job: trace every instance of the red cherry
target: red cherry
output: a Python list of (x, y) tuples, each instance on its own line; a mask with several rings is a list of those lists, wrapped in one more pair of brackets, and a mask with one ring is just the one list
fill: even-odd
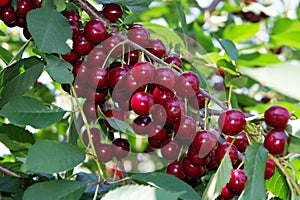
[(152, 83), (153, 81), (154, 76), (155, 72), (155, 68), (151, 63), (147, 62), (139, 62), (135, 64), (131, 70), (132, 74), (132, 75), (139, 85), (142, 85)]
[(149, 110), (152, 105), (154, 105), (154, 101), (152, 95), (149, 94), (144, 92), (138, 92), (134, 94), (131, 99), (131, 107), (134, 112), (139, 115), (147, 115), (149, 114)]
[(162, 141), (168, 138), (169, 131), (162, 126), (154, 123), (151, 123), (149, 126), (147, 133), (150, 139), (151, 138), (153, 140), (157, 140)]
[(95, 145), (95, 149), (98, 161), (102, 163), (105, 163), (111, 161), (113, 158), (114, 153), (113, 155), (113, 153), (112, 146), (108, 144), (102, 144), (98, 143), (100, 144)]
[(85, 102), (83, 106), (83, 110), (85, 114), (87, 119), (91, 121), (93, 121), (97, 119), (98, 117), (97, 109), (95, 104), (93, 103), (95, 102), (87, 102), (89, 101)]
[(151, 124), (151, 118), (148, 116), (139, 116), (135, 118), (131, 126), (135, 133), (139, 135), (142, 135), (147, 134), (147, 130), (149, 127), (150, 122)]
[(72, 36), (74, 40), (75, 35), (79, 33), (80, 31), (80, 26), (79, 22), (75, 21), (69, 21), (69, 24), (72, 31)]
[(124, 54), (124, 60), (127, 64), (128, 62), (132, 65), (136, 64), (139, 60), (139, 51), (137, 50), (133, 50)]
[(18, 0), (18, 4), (16, 12), (17, 16), (21, 17), (25, 17), (30, 10), (32, 9), (30, 0)]
[(128, 39), (137, 44), (143, 47), (146, 47), (149, 42), (150, 38), (150, 34), (148, 30), (143, 25), (139, 24), (134, 24), (129, 27), (127, 37), (128, 35)]
[(63, 55), (62, 56), (63, 59), (72, 64), (74, 64), (80, 57), (76, 51), (72, 50), (70, 50), (72, 51), (68, 53)]
[(176, 65), (180, 70), (182, 67), (182, 62), (179, 57), (178, 57), (174, 55), (169, 55), (165, 60), (165, 62), (169, 64), (173, 64)]
[(157, 69), (156, 70), (154, 76), (154, 82), (157, 86), (158, 87), (162, 90), (172, 90), (176, 82), (176, 75), (172, 68), (162, 67)]
[(76, 52), (80, 55), (86, 55), (92, 50), (94, 46), (93, 47), (93, 43), (92, 43), (86, 39), (83, 32), (78, 32), (80, 33), (76, 33), (73, 39), (73, 47)]
[(224, 133), (227, 135), (236, 135), (243, 130), (246, 123), (245, 116), (240, 110), (232, 109), (231, 110), (227, 110), (223, 112), (220, 116), (218, 121), (219, 127), (222, 131)]
[(284, 129), (287, 125), (290, 118), (290, 114), (288, 110), (285, 107), (277, 105), (275, 105), (270, 107), (265, 111), (264, 115), (265, 121), (267, 125), (273, 127), (273, 128)]
[(26, 18), (24, 17), (17, 17), (16, 21), (16, 25), (19, 27), (23, 28), (27, 26)]
[(191, 107), (197, 110), (204, 108), (205, 108), (205, 106), (206, 100), (208, 105), (210, 101), (210, 99), (206, 97), (198, 90), (198, 92), (196, 92), (196, 95), (188, 99), (189, 106), (190, 104), (191, 106)]
[(103, 15), (112, 22), (114, 22), (120, 18), (122, 17), (123, 13), (122, 7), (120, 5), (113, 3), (112, 3), (105, 5), (105, 6), (103, 10)]
[(179, 122), (175, 124), (174, 129), (175, 135), (175, 139), (178, 140), (183, 141), (191, 139), (194, 135), (195, 135), (197, 126), (195, 121), (192, 117), (186, 116)]
[[(246, 149), (249, 144), (248, 138), (247, 137), (245, 133), (243, 132), (241, 132), (235, 136), (236, 138), (233, 144), (235, 145), (238, 150), (239, 151), (243, 153)], [(234, 138), (229, 136), (226, 139), (226, 141), (230, 143), (232, 142)]]
[(247, 179), (247, 177), (244, 172), (243, 170), (239, 169), (235, 169), (231, 171), (231, 177), (229, 183), (226, 184), (226, 187), (232, 192), (236, 195), (240, 195), (244, 189)]
[(160, 58), (164, 57), (166, 54), (166, 48), (164, 44), (160, 39), (154, 38), (152, 39), (150, 39), (146, 49), (157, 57)]
[[(106, 110), (104, 113), (104, 115), (108, 118), (113, 118), (118, 120), (125, 121), (125, 112), (121, 111), (123, 110), (112, 109), (108, 109), (110, 110)], [(109, 123), (109, 122), (105, 120), (104, 122), (107, 127), (111, 130), (113, 130), (113, 128)]]
[(165, 140), (162, 144), (161, 153), (164, 158), (168, 160), (175, 160), (177, 159), (180, 152), (180, 149), (181, 147), (179, 143), (175, 141), (169, 140)]
[(211, 155), (209, 154), (204, 157), (202, 157), (202, 155), (197, 152), (193, 147), (192, 145), (190, 148), (189, 146), (188, 154), (187, 154), (190, 161), (193, 165), (198, 166), (204, 166), (208, 164), (211, 160)]
[(0, 7), (3, 7), (7, 5), (10, 1), (8, 0), (1, 0), (0, 3)]
[(191, 163), (188, 157), (185, 157), (182, 161), (183, 170), (186, 176), (195, 177), (199, 177), (205, 174), (206, 172), (206, 171), (205, 167), (201, 166), (196, 166)]
[(66, 17), (69, 22), (72, 21), (79, 22), (80, 17), (79, 16), (77, 12), (70, 10), (66, 10), (68, 11), (64, 11), (62, 14)]
[(113, 148), (113, 152), (114, 156), (118, 159), (121, 159), (127, 157), (130, 151), (130, 144), (127, 139), (122, 138), (118, 138), (114, 140), (113, 140), (112, 144)]
[(31, 0), (32, 5), (33, 9), (37, 8), (41, 8), (42, 6), (42, 0)]
[(125, 76), (128, 71), (126, 68), (122, 67), (118, 67), (118, 68), (109, 69), (108, 76), (109, 86), (113, 88), (114, 88), (123, 77), (124, 76)]
[(182, 119), (185, 117), (185, 107), (183, 102), (181, 99), (174, 97), (173, 97), (169, 99), (163, 105), (166, 111), (167, 115), (167, 122), (171, 124), (173, 124), (177, 123)]
[(173, 161), (173, 162), (168, 164), (166, 172), (169, 174), (173, 175), (182, 180), (185, 178), (185, 173), (184, 175), (183, 168), (181, 162), (177, 161)]
[[(91, 128), (90, 131), (91, 137), (94, 145), (102, 143), (101, 142), (101, 134), (99, 130), (100, 129), (95, 128)], [(89, 146), (89, 144), (90, 144), (87, 130), (85, 130), (82, 134), (82, 138), (83, 142), (85, 145), (85, 146)]]
[(174, 88), (176, 92), (177, 95), (183, 98), (186, 97), (192, 97), (196, 95), (196, 93), (199, 89), (200, 81), (198, 77), (195, 73), (190, 71), (185, 71), (187, 72), (184, 72), (177, 78), (176, 83)]
[(14, 26), (17, 18), (16, 15), (15, 11), (14, 13), (14, 8), (10, 5), (8, 3), (8, 5), (2, 8), (1, 7), (0, 14), (0, 19), (3, 20), (4, 23), (8, 26)]
[(285, 145), (288, 144), (288, 137), (285, 131), (281, 129), (274, 129), (267, 133), (267, 134), (264, 141), (264, 146), (269, 152), (270, 153), (276, 155), (281, 155), (284, 153)]
[(202, 131), (198, 131), (195, 136), (192, 143), (193, 148), (198, 152), (199, 157), (202, 158), (206, 157), (208, 155), (217, 148), (218, 143), (218, 139), (216, 135), (206, 130), (200, 130)]
[(99, 90), (104, 89), (108, 87), (108, 70), (105, 68), (94, 68), (92, 71), (89, 81), (89, 84), (94, 88), (101, 89)]
[(92, 68), (104, 68), (104, 63), (106, 59), (107, 55), (104, 49), (100, 47), (98, 47), (94, 48), (88, 55), (87, 60), (88, 65)]
[(163, 125), (166, 123), (166, 116), (167, 118), (166, 112), (163, 106), (159, 104), (155, 104), (152, 106), (151, 107), (149, 111), (149, 115), (150, 114), (153, 120), (156, 124)]
[[(227, 142), (224, 143), (219, 145), (217, 149), (216, 148), (215, 156), (216, 162), (220, 165), (221, 162), (227, 151), (231, 144)], [(234, 165), (237, 163), (238, 159), (238, 152), (237, 148), (233, 145), (232, 145), (229, 151), (229, 155), (232, 163)]]
[(220, 196), (221, 199), (224, 200), (228, 200), (233, 199), (235, 195), (234, 195), (225, 185), (222, 189)]
[(105, 38), (107, 33), (106, 30), (106, 29), (102, 22), (98, 20), (91, 20), (87, 22), (84, 28), (84, 34), (87, 39), (93, 43), (98, 43), (102, 42)]
[(274, 174), (275, 170), (275, 164), (269, 157), (266, 164), (266, 166), (264, 178), (266, 180), (270, 179)]
[(107, 35), (105, 39), (102, 43), (104, 49), (106, 50), (107, 54), (113, 57), (120, 56), (123, 50), (123, 49), (122, 45), (119, 44), (123, 42), (123, 39), (118, 36), (117, 34), (112, 33), (108, 35)]
[(153, 92), (153, 98), (155, 103), (158, 104), (162, 105), (169, 99), (173, 97), (174, 97), (174, 93), (170, 90), (160, 90), (160, 89), (156, 87)]
[(93, 102), (94, 101), (96, 105), (100, 105), (104, 103), (106, 100), (107, 95), (108, 91), (109, 90), (96, 90), (92, 88), (89, 88), (88, 95), (88, 100)]

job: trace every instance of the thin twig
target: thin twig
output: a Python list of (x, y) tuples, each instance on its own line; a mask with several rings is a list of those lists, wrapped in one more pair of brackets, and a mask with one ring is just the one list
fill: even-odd
[(0, 172), (4, 172), (3, 173), (14, 177), (21, 178), (21, 175), (18, 174), (0, 165)]
[(209, 9), (207, 9), (209, 13), (210, 13), (214, 12), (218, 4), (224, 0), (214, 0), (208, 8)]
[(127, 185), (130, 184), (131, 184), (131, 180), (127, 179), (128, 175), (124, 166), (124, 164), (122, 160), (120, 160), (122, 159), (118, 160), (118, 165), (119, 165), (121, 172), (122, 170), (122, 175), (123, 177), (121, 178), (124, 178), (125, 182)]

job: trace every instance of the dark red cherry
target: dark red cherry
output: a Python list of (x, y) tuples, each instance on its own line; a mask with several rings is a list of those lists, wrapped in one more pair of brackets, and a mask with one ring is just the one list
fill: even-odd
[(82, 60), (80, 60), (76, 61), (73, 65), (73, 69), (72, 74), (73, 72), (75, 79), (76, 77), (75, 82), (79, 80), (80, 81), (86, 84), (88, 83), (89, 78), (90, 74), (90, 70), (87, 66), (87, 62)]
[(205, 174), (206, 172), (206, 171), (205, 167), (201, 166), (196, 166), (191, 163), (188, 157), (185, 157), (182, 161), (183, 170), (186, 176), (195, 177), (199, 177)]
[(200, 130), (202, 131), (198, 131), (195, 136), (192, 143), (192, 147), (198, 152), (199, 158), (204, 158), (217, 148), (218, 143), (218, 139), (216, 135), (209, 131), (205, 130)]
[(130, 151), (130, 144), (127, 139), (121, 138), (117, 138), (112, 142), (113, 152), (114, 156), (118, 159), (121, 159), (127, 157)]
[(169, 64), (173, 64), (176, 65), (180, 70), (182, 67), (182, 62), (179, 57), (178, 57), (174, 55), (169, 55), (165, 60), (165, 62)]
[(246, 123), (245, 117), (244, 113), (239, 110), (233, 109), (229, 110), (227, 110), (223, 112), (220, 116), (218, 121), (219, 127), (222, 131), (224, 133), (227, 135), (232, 135), (232, 136), (236, 135), (243, 130)]
[(108, 87), (108, 70), (105, 68), (93, 68), (95, 69), (91, 70), (91, 75), (89, 80), (89, 84), (94, 88), (101, 89), (99, 90), (104, 89)]
[(151, 148), (157, 149), (161, 148), (163, 141), (161, 140), (156, 140), (153, 138), (152, 137), (148, 137), (148, 143)]
[(164, 158), (168, 160), (176, 160), (178, 158), (180, 151), (181, 146), (180, 145), (179, 143), (173, 140), (174, 141), (170, 140), (165, 140), (162, 144), (161, 153)]
[(91, 121), (93, 121), (97, 119), (98, 117), (97, 109), (95, 103), (93, 102), (86, 101), (83, 106), (83, 110), (85, 114), (87, 119)]
[(232, 192), (236, 195), (240, 195), (242, 192), (244, 190), (247, 179), (247, 177), (244, 172), (243, 170), (239, 169), (235, 169), (231, 171), (231, 177), (229, 183), (226, 184), (226, 187)]
[(143, 47), (146, 47), (148, 45), (150, 38), (150, 34), (148, 30), (143, 25), (139, 24), (134, 24), (129, 27), (127, 37), (128, 35), (128, 39), (137, 44)]
[(243, 16), (245, 20), (250, 22), (252, 23), (256, 23), (260, 21), (262, 19), (261, 16), (251, 11), (247, 11), (249, 12), (243, 12)]
[(96, 105), (100, 105), (102, 104), (106, 101), (107, 93), (108, 95), (108, 90), (97, 90), (93, 88), (89, 88), (88, 95), (88, 100), (93, 101), (94, 101)]
[(23, 36), (28, 40), (32, 37), (27, 27), (24, 27), (23, 30)]
[(108, 35), (107, 36), (103, 42), (102, 43), (103, 47), (106, 51), (109, 56), (113, 57), (121, 55), (121, 54), (123, 50), (123, 46), (121, 44), (123, 41), (123, 39), (116, 34), (112, 33)]
[(168, 138), (169, 131), (162, 126), (154, 123), (151, 123), (149, 126), (147, 133), (150, 139), (151, 137), (153, 140), (157, 140), (162, 141)]
[(267, 180), (271, 178), (274, 174), (275, 170), (275, 164), (269, 157), (267, 160), (265, 172), (264, 179)]
[(187, 155), (191, 163), (196, 166), (204, 166), (208, 164), (211, 160), (211, 155), (209, 154), (204, 157), (202, 156), (204, 155), (198, 154), (200, 153), (196, 151), (192, 145), (191, 147), (189, 147), (188, 153)]
[(205, 108), (205, 106), (206, 100), (208, 105), (210, 101), (210, 99), (206, 97), (198, 90), (198, 92), (196, 92), (196, 95), (188, 99), (188, 102), (191, 107), (197, 110), (200, 109)]
[(14, 8), (10, 5), (8, 3), (8, 5), (0, 9), (0, 19), (8, 26), (13, 26), (16, 21), (17, 18), (15, 12), (14, 13)]
[(33, 9), (37, 8), (41, 8), (42, 6), (42, 0), (31, 0), (32, 6)]
[(290, 114), (288, 110), (285, 107), (277, 105), (275, 105), (270, 107), (265, 111), (264, 116), (264, 118), (267, 125), (274, 128), (283, 129), (286, 127), (290, 118)]
[(93, 43), (98, 43), (102, 42), (105, 38), (107, 33), (106, 30), (106, 28), (102, 22), (98, 20), (91, 20), (87, 22), (84, 28), (84, 34), (87, 39)]
[(159, 58), (163, 58), (166, 54), (166, 48), (164, 44), (160, 39), (154, 38), (152, 39), (150, 39), (146, 49), (154, 55)]
[[(94, 145), (102, 143), (101, 142), (101, 134), (99, 130), (100, 129), (95, 128), (91, 128), (90, 131), (92, 141)], [(82, 134), (82, 139), (85, 146), (89, 146), (90, 145), (89, 138), (87, 130), (85, 130)]]
[(80, 31), (80, 26), (79, 22), (73, 21), (69, 21), (69, 24), (72, 31), (72, 37), (74, 38), (76, 34), (78, 34)]
[(88, 65), (92, 68), (105, 68), (104, 63), (106, 59), (107, 55), (104, 49), (100, 47), (98, 47), (94, 48), (88, 55), (87, 60)]
[(1, 0), (0, 3), (0, 7), (3, 7), (7, 5), (10, 1), (8, 0)]
[(71, 50), (69, 53), (62, 55), (62, 58), (68, 62), (72, 64), (74, 64), (80, 57), (80, 56), (75, 50)]
[(169, 163), (166, 170), (167, 173), (173, 175), (182, 180), (185, 178), (185, 173), (183, 172), (183, 168), (181, 162), (179, 161), (174, 161), (170, 163)]
[(131, 70), (132, 75), (137, 82), (138, 84), (142, 85), (152, 83), (153, 81), (154, 76), (155, 72), (155, 68), (151, 63), (147, 62), (139, 62), (135, 64)]
[(170, 90), (160, 90), (157, 86), (154, 90), (152, 95), (153, 95), (154, 102), (157, 104), (163, 105), (167, 100), (173, 97), (174, 97), (174, 93)]
[(72, 21), (79, 22), (80, 17), (79, 17), (78, 13), (72, 10), (67, 10), (68, 11), (64, 11), (62, 14), (66, 17), (69, 22)]
[(93, 43), (92, 43), (86, 39), (83, 32), (79, 32), (77, 33), (76, 33), (73, 39), (73, 47), (76, 52), (80, 55), (86, 55), (92, 50), (94, 46)]
[(104, 144), (100, 143), (96, 145), (95, 144), (95, 149), (98, 161), (102, 163), (104, 163), (108, 162), (112, 160), (114, 155), (113, 152), (112, 146), (109, 144)]
[(222, 189), (220, 196), (221, 200), (229, 200), (233, 199), (235, 195), (234, 195), (225, 185)]
[(148, 116), (139, 116), (135, 118), (131, 126), (135, 133), (139, 135), (142, 135), (147, 134), (147, 131), (149, 127), (149, 125), (151, 122), (151, 118)]
[(122, 7), (120, 5), (113, 3), (112, 3), (105, 5), (105, 6), (103, 10), (103, 15), (112, 22), (114, 22), (120, 18), (122, 17), (123, 13)]
[(238, 160), (238, 151), (237, 149), (233, 144), (232, 147), (230, 143), (226, 142), (224, 143), (219, 145), (215, 153), (215, 158), (217, 163), (220, 165), (221, 162), (227, 151), (229, 147), (231, 146), (231, 147), (229, 151), (229, 155), (232, 163), (234, 166)]
[(30, 0), (18, 0), (18, 4), (16, 12), (17, 16), (21, 17), (25, 17), (30, 10), (32, 9)]
[(139, 51), (137, 50), (133, 50), (124, 54), (124, 60), (127, 64), (129, 61), (129, 64), (133, 65), (137, 63), (139, 60)]
[(167, 89), (168, 90), (172, 90), (176, 82), (176, 75), (172, 68), (165, 67), (161, 67), (161, 68), (156, 69), (154, 76), (154, 82), (160, 89), (165, 90), (166, 87)]
[(195, 135), (197, 126), (195, 121), (192, 117), (186, 116), (181, 120), (182, 121), (176, 123), (174, 127), (175, 137), (176, 140), (185, 141), (183, 140), (188, 140), (194, 137)]
[(150, 114), (153, 120), (156, 124), (163, 125), (166, 123), (166, 119), (167, 115), (165, 109), (162, 105), (158, 104), (154, 104), (153, 107), (152, 105), (149, 111), (149, 115)]
[(128, 71), (128, 70), (123, 67), (119, 67), (117, 68), (109, 69), (108, 76), (109, 86), (113, 88), (117, 85), (117, 84), (123, 77), (124, 76), (125, 76)]
[(200, 81), (198, 77), (195, 73), (190, 71), (185, 71), (187, 72), (184, 72), (177, 78), (176, 83), (174, 88), (176, 92), (177, 95), (181, 97), (192, 97), (196, 95), (196, 93), (199, 89)]
[(163, 105), (166, 111), (167, 115), (167, 119), (166, 121), (171, 124), (173, 124), (177, 123), (185, 117), (185, 106), (182, 100), (178, 98), (174, 97), (173, 97), (169, 99)]
[(16, 25), (19, 27), (23, 28), (27, 26), (26, 18), (24, 17), (17, 17), (16, 21)]
[(131, 99), (131, 107), (134, 112), (139, 115), (148, 115), (149, 113), (149, 109), (150, 109), (153, 104), (154, 106), (154, 101), (152, 95), (144, 92), (138, 92), (134, 94)]
[[(243, 132), (241, 132), (235, 136), (236, 138), (233, 144), (235, 145), (238, 150), (239, 151), (243, 153), (246, 149), (249, 144), (248, 138), (247, 137), (245, 133)], [(227, 142), (231, 143), (234, 139), (234, 137), (228, 136), (226, 139)]]
[(281, 129), (274, 129), (267, 133), (267, 134), (264, 141), (264, 146), (269, 152), (270, 153), (276, 155), (281, 155), (284, 153), (285, 147), (288, 143), (288, 137), (285, 131)]
[(133, 94), (134, 92), (143, 91), (144, 91), (145, 87), (137, 83), (137, 82), (133, 76), (132, 73), (128, 72), (130, 73), (128, 73), (123, 77), (122, 82), (120, 85), (119, 83), (120, 89), (124, 89), (125, 90), (129, 92), (127, 93)]

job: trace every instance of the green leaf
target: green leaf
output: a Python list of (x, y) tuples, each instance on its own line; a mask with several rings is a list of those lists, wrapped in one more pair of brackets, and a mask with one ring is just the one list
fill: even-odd
[(1, 178), (0, 179), (0, 190), (1, 192), (14, 193), (18, 191), (21, 187), (22, 186), (22, 182), (19, 178), (10, 176), (5, 176)]
[(188, 30), (186, 19), (185, 12), (184, 14), (183, 7), (181, 1), (177, 0), (176, 1), (176, 6), (177, 12), (179, 16), (181, 27), (182, 30), (185, 35), (187, 34)]
[(128, 123), (121, 120), (120, 120), (113, 118), (106, 118), (106, 119), (108, 122), (114, 129), (122, 132), (124, 133), (128, 132), (126, 131), (129, 130), (133, 132), (132, 128)]
[(56, 10), (60, 12), (65, 10), (66, 8), (66, 2), (65, 1), (57, 0), (53, 0), (53, 2), (55, 5), (56, 6)]
[(124, 18), (124, 19), (123, 23), (127, 25), (129, 25), (133, 24), (136, 20), (136, 15), (132, 14), (128, 15)]
[(252, 67), (263, 66), (274, 64), (281, 62), (281, 60), (275, 55), (271, 53), (259, 54), (261, 53), (256, 52), (254, 53), (248, 54), (244, 54), (240, 55), (238, 60), (237, 61), (237, 65), (240, 66)]
[(261, 83), (263, 85), (271, 88), (289, 97), (293, 98), (297, 100), (300, 100), (300, 86), (299, 88), (300, 82), (299, 78), (300, 70), (300, 64), (299, 62), (295, 63), (284, 62), (279, 64), (273, 65), (267, 67), (255, 68), (241, 68), (241, 71), (245, 74)]
[(260, 103), (261, 102), (259, 102), (252, 98), (247, 95), (243, 94), (235, 94), (238, 100), (239, 104), (249, 107), (251, 106), (255, 106)]
[(28, 131), (23, 128), (9, 124), (4, 124), (0, 126), (0, 140), (12, 153), (17, 152), (23, 151), (27, 151), (35, 141), (35, 140), (32, 134)]
[(222, 59), (218, 60), (216, 64), (217, 64), (218, 68), (219, 68), (230, 74), (234, 75), (238, 75), (239, 73), (236, 69), (236, 67), (230, 62), (225, 59)]
[(46, 60), (47, 63), (46, 70), (49, 74), (50, 76), (53, 80), (62, 84), (70, 84), (73, 82), (74, 78), (72, 71), (73, 67), (70, 63), (64, 60), (60, 59), (56, 56), (52, 55), (47, 55)]
[(232, 23), (225, 27), (223, 34), (223, 38), (225, 38), (233, 41), (234, 42), (238, 42), (243, 41), (253, 36), (258, 32), (260, 27), (260, 23), (245, 23), (237, 25), (237, 24)]
[(49, 6), (44, 6), (41, 8), (32, 10), (26, 16), (28, 28), (33, 38), (38, 49), (45, 53), (50, 53), (48, 54), (55, 53), (64, 54), (68, 53), (72, 49), (66, 44), (67, 40), (72, 38), (72, 34), (69, 23), (65, 17), (59, 12), (53, 9), (49, 8)]
[(275, 35), (271, 35), (270, 37), (271, 41), (272, 41), (277, 45), (284, 45), (292, 47), (299, 49), (300, 49), (300, 39), (299, 34), (300, 36), (300, 30), (298, 31), (290, 32), (286, 32), (279, 34)]
[(173, 193), (177, 192), (181, 193), (179, 197), (184, 200), (196, 200), (200, 199), (200, 196), (187, 184), (176, 177), (165, 173), (151, 172), (152, 173), (135, 174), (130, 177), (138, 181), (145, 182), (155, 187), (157, 187), (166, 191), (169, 191)]
[(25, 192), (23, 198), (23, 200), (42, 200), (40, 199), (47, 200), (74, 200), (78, 199), (79, 200), (84, 191), (85, 187), (85, 185), (81, 183), (76, 181), (66, 180), (56, 180), (52, 181), (48, 181), (39, 183), (37, 183), (29, 187)]
[(15, 96), (22, 95), (27, 91), (28, 91), (32, 84), (36, 82), (41, 73), (42, 73), (44, 65), (43, 64), (39, 59), (35, 57), (31, 57), (20, 61), (13, 65), (2, 70), (0, 74), (0, 86), (1, 90), (0, 95), (1, 96), (0, 101), (0, 107), (2, 107), (8, 102), (11, 97)]
[(149, 9), (149, 5), (151, 4), (153, 0), (97, 0), (97, 2), (102, 4), (115, 3), (120, 3), (126, 5), (131, 11), (135, 13), (139, 13), (145, 10)]
[(109, 192), (101, 199), (104, 200), (111, 200), (136, 199), (141, 199), (142, 196), (148, 200), (171, 200), (178, 199), (180, 192), (171, 192), (163, 190), (153, 187), (149, 186), (137, 185), (125, 185)]
[(246, 87), (248, 82), (248, 78), (244, 76), (239, 77), (235, 78), (234, 78), (230, 80), (230, 83), (236, 88), (241, 88)]
[(41, 140), (33, 145), (30, 149), (28, 153), (28, 157), (26, 163), (26, 168), (29, 172), (36, 173), (47, 173), (49, 174), (56, 173), (72, 169), (79, 164), (85, 160), (85, 154), (76, 147), (68, 143), (61, 142), (59, 143), (54, 141), (46, 140)]
[(14, 57), (12, 53), (1, 46), (0, 47), (0, 58), (6, 65), (10, 63), (10, 62), (13, 58)]
[(238, 59), (239, 55), (238, 51), (234, 43), (230, 40), (224, 39), (220, 39), (219, 41), (222, 47), (225, 51), (228, 56), (233, 60), (236, 61)]
[(222, 189), (229, 181), (231, 176), (231, 172), (233, 168), (232, 165), (229, 155), (226, 153), (220, 165), (215, 174), (211, 177), (209, 182), (203, 194), (202, 199), (203, 200), (209, 200), (216, 199), (219, 195), (220, 194)]
[(292, 135), (288, 135), (290, 136), (290, 144), (288, 146), (288, 151), (291, 152), (300, 152), (300, 144), (299, 146), (300, 142), (300, 138), (296, 137)]
[(5, 117), (9, 119), (11, 123), (18, 125), (30, 125), (35, 128), (44, 128), (49, 126), (52, 124), (57, 122), (62, 119), (66, 111), (65, 111), (58, 107), (53, 105), (48, 105), (44, 104), (40, 101), (30, 97), (22, 96), (17, 96), (12, 98), (11, 98), (9, 102), (0, 110), (0, 116)]
[(275, 170), (274, 174), (271, 179), (267, 180), (265, 184), (266, 186), (267, 191), (269, 191), (277, 197), (278, 197), (284, 200), (287, 200), (290, 193), (288, 184), (285, 177), (280, 170), (276, 167)]
[(240, 198), (242, 200), (246, 200), (253, 199), (260, 200), (266, 199), (265, 184), (264, 176), (266, 165), (268, 154), (267, 150), (265, 149), (261, 143), (254, 143), (246, 148), (246, 159), (245, 164), (244, 171), (247, 177), (247, 181), (246, 183), (245, 190)]
[(4, 33), (1, 29), (0, 31), (0, 36), (6, 36), (5, 31)]

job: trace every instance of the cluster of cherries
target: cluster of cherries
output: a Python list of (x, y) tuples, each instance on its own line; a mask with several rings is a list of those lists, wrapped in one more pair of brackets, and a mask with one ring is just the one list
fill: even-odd
[(10, 0), (4, 0), (0, 1), (0, 19), (9, 27), (13, 27), (17, 26), (23, 28), (23, 34), (28, 40), (31, 36), (27, 28), (26, 17), (27, 13), (31, 10), (42, 7), (42, 0), (18, 0), (17, 2), (17, 6), (16, 11), (13, 7)]
[[(269, 17), (268, 15), (261, 11), (258, 13), (251, 11), (238, 11), (240, 12), (235, 12), (232, 14), (240, 16), (242, 19), (251, 23), (255, 23), (260, 22), (260, 21)], [(243, 1), (246, 5), (250, 4), (254, 2), (255, 3), (257, 3), (257, 0), (243, 0)]]

